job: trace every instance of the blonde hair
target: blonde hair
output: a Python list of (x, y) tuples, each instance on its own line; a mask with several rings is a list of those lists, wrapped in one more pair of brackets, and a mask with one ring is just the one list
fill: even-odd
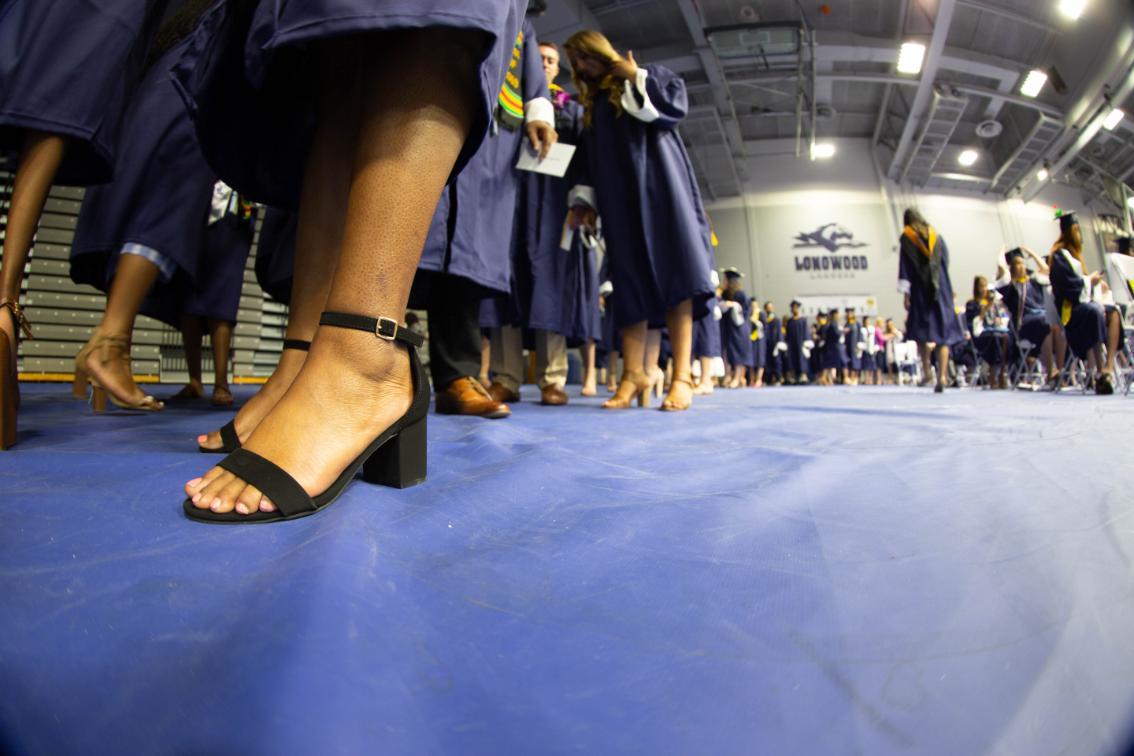
[[(593, 119), (593, 103), (598, 92), (604, 90), (608, 91), (608, 99), (615, 110), (616, 116), (620, 116), (624, 111), (621, 103), (622, 89), (617, 80), (612, 74), (607, 73), (596, 86), (582, 78), (579, 74), (576, 67), (572, 65), (572, 79), (578, 92), (578, 99), (584, 109), (584, 126), (591, 127)], [(572, 35), (564, 44), (564, 49), (612, 64), (623, 59), (603, 34), (594, 30), (582, 30)]]

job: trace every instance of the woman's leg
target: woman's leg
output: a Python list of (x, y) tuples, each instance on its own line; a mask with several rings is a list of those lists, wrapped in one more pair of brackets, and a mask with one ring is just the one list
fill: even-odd
[[(25, 267), (36, 230), (52, 183), (65, 151), (65, 139), (60, 136), (39, 132), (28, 132), (21, 162), (17, 169), (10, 198), (0, 272), (0, 301), (7, 300), (18, 302)], [(9, 341), (12, 356), (16, 354), (18, 324), (14, 323), (10, 314), (0, 315), (0, 330)]]
[(583, 363), (583, 386), (581, 390), (581, 396), (595, 396), (597, 392), (596, 361), (596, 348), (593, 340), (587, 340), (580, 349)]
[(101, 387), (123, 403), (138, 404), (146, 400), (146, 395), (134, 381), (131, 364), (121, 353), (129, 344), (137, 315), (146, 296), (159, 274), (158, 266), (148, 259), (134, 254), (120, 254), (111, 284), (103, 317), (92, 335), (91, 340), (80, 355), (77, 369), (86, 370)]
[(1114, 309), (1105, 311), (1106, 335), (1107, 352), (1105, 365), (1103, 372), (1113, 375), (1117, 356), (1120, 352), (1123, 330), (1119, 313)]
[[(475, 105), (477, 56), (484, 43), (482, 35), (430, 28), (390, 35), (379, 44), (365, 39), (365, 58), (359, 68), (361, 81), (355, 92), (344, 92), (358, 125), (356, 138), (336, 145), (316, 144), (316, 150), (343, 150), (335, 165), (350, 162), (346, 194), (327, 197), (327, 203), (345, 205), (345, 226), (326, 309), (401, 320), (434, 209), (471, 127)], [(285, 469), (310, 495), (323, 492), (374, 439), (407, 411), (413, 391), (408, 352), (401, 346), (357, 330), (324, 327), (318, 331), (307, 360), (281, 400), (255, 429), (244, 447)], [(217, 512), (273, 510), (257, 489), (218, 467), (184, 487), (196, 506)], [(305, 177), (304, 199), (321, 191), (340, 192), (344, 176), (322, 175), (318, 166)], [(328, 49), (341, 62), (342, 42)], [(324, 303), (300, 302), (296, 304), (322, 310)], [(333, 138), (333, 130), (322, 129), (321, 139)], [(315, 186), (321, 176), (332, 186)], [(300, 223), (311, 215), (301, 210)], [(334, 88), (334, 79), (321, 84)]]
[(231, 341), (233, 330), (233, 324), (225, 320), (209, 319), (210, 338), (214, 361), (214, 378), (212, 400), (213, 404), (222, 405), (232, 405), (234, 398), (229, 387), (228, 376), (228, 367), (231, 354)]
[(647, 321), (642, 321), (621, 329), (622, 343), (622, 357), (623, 369), (620, 382), (614, 395), (601, 406), (605, 408), (617, 408), (628, 406), (636, 395), (649, 388), (649, 377), (644, 370), (648, 334)]
[(944, 345), (940, 345), (937, 349), (937, 385), (943, 387), (948, 381), (948, 368), (950, 351), (948, 346)]
[(204, 395), (202, 376), (202, 321), (200, 317), (194, 315), (182, 314), (181, 329), (182, 341), (185, 354), (189, 379), (188, 385), (173, 398), (198, 398)]
[[(312, 341), (329, 293), (338, 258), (346, 215), (346, 196), (349, 191), (353, 156), (343, 145), (353, 144), (358, 134), (357, 107), (349, 93), (357, 88), (356, 73), (350, 63), (358, 57), (351, 52), (336, 62), (325, 59), (320, 61), (321, 79), (329, 83), (320, 97), (320, 121), (306, 167), (297, 224), (294, 271), (285, 339)], [(302, 367), (308, 352), (286, 348), (268, 381), (240, 408), (234, 419), (237, 436), (243, 443), (284, 395)], [(219, 430), (197, 436), (197, 443), (207, 449), (220, 449), (223, 444)]]

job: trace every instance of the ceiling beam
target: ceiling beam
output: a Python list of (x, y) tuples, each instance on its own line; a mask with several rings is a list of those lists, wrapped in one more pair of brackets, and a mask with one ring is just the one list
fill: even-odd
[(1049, 34), (1055, 34), (1059, 31), (1051, 25), (1041, 20), (986, 2), (975, 0), (957, 0), (960, 6), (965, 7), (999, 16), (1017, 23), (1034, 27)]
[(740, 181), (740, 173), (736, 165), (736, 159), (744, 157), (744, 142), (735, 108), (728, 86), (728, 82), (715, 55), (712, 51), (704, 34), (703, 20), (693, 0), (676, 0), (694, 45), (694, 52), (699, 59), (705, 74), (711, 86), (718, 120), (727, 145), (730, 158), (730, 168), (736, 179), (739, 191), (744, 191)]
[(923, 118), (931, 104), (934, 85), (956, 6), (956, 0), (940, 0), (932, 36), (928, 46), (918, 87), (910, 113), (889, 168), (889, 173), (892, 179), (900, 174), (908, 152)]

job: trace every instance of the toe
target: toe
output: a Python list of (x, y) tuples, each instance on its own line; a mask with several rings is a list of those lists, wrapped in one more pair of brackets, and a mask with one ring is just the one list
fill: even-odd
[(269, 513), (277, 511), (276, 506), (271, 502), (272, 501), (265, 496), (261, 498), (260, 507), (260, 511)]
[(212, 482), (219, 476), (225, 472), (221, 467), (213, 467), (202, 476), (189, 481), (185, 484), (184, 488), (185, 492), (188, 496), (193, 497)]
[(222, 470), (220, 474), (214, 477), (196, 492), (192, 496), (192, 500), (195, 506), (202, 509), (212, 509), (214, 503), (216, 503), (219, 495), (230, 482), (235, 480), (235, 476), (228, 472)]
[(259, 511), (262, 499), (262, 494), (256, 487), (246, 484), (236, 499), (235, 510), (238, 514), (247, 515)]
[(238, 499), (248, 486), (244, 481), (232, 475), (227, 483), (216, 492), (209, 506), (210, 510), (219, 514), (225, 514), (234, 511)]

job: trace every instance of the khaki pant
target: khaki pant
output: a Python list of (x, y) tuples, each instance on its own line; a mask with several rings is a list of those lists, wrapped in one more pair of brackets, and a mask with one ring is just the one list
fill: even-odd
[[(521, 329), (513, 327), (503, 327), (490, 330), (491, 358), (490, 366), (493, 379), (512, 391), (518, 392), (524, 378), (523, 342)], [(563, 389), (567, 380), (568, 366), (566, 339), (560, 334), (544, 331), (535, 331), (537, 370), (537, 383), (541, 389), (553, 386)]]

